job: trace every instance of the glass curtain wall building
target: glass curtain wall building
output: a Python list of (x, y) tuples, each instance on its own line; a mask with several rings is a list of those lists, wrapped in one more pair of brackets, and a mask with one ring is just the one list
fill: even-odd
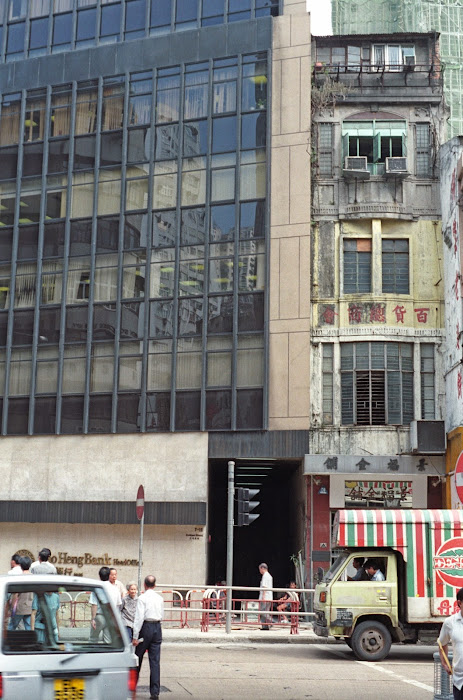
[[(0, 5), (3, 26), (0, 129), (0, 407), (1, 435), (262, 429), (266, 423), (266, 281), (268, 261), (268, 174), (271, 20), (257, 16), (278, 14), (278, 6), (269, 1), (214, 3), (176, 3), (172, 1), (4, 0)], [(176, 55), (168, 33), (202, 26), (199, 32), (184, 33)], [(233, 21), (248, 18), (247, 24), (235, 25)]]

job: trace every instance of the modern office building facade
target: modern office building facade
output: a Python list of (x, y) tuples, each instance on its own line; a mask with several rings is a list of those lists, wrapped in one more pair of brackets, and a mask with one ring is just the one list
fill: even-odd
[[(154, 563), (165, 579), (204, 581), (206, 574), (207, 507), (214, 489), (207, 458), (294, 458), (302, 451), (272, 447), (260, 452), (254, 437), (273, 429), (288, 431), (296, 442), (308, 425), (307, 397), (286, 399), (300, 369), (300, 359), (282, 382), (276, 371), (307, 339), (308, 301), (299, 302), (302, 281), (281, 292), (281, 278), (299, 241), (308, 241), (308, 163), (301, 169), (307, 184), (286, 183), (289, 168), (301, 168), (296, 158), (307, 138), (308, 102), (300, 77), (303, 63), (308, 80), (309, 31), (307, 17), (298, 3), (284, 9), (273, 2), (201, 3), (136, 0), (114, 2), (79, 0), (5, 0), (0, 6), (3, 21), (0, 130), (0, 387), (2, 494), (2, 521), (24, 537), (31, 519), (39, 523), (36, 535), (63, 553), (70, 547), (55, 534), (59, 523), (82, 551), (85, 529), (93, 526), (97, 551), (108, 555), (107, 528), (133, 531), (134, 518), (127, 508), (141, 482), (146, 486)], [(222, 435), (248, 440), (245, 451), (223, 446)], [(289, 206), (272, 218), (271, 190)], [(273, 170), (270, 165), (293, 148), (293, 163)], [(274, 274), (270, 262), (271, 248), (283, 258)], [(131, 562), (129, 543), (113, 559)], [(28, 518), (26, 502), (41, 502)], [(281, 97), (292, 91), (290, 105)], [(214, 450), (208, 435), (215, 433)]]
[[(444, 92), (447, 104), (450, 108), (450, 114), (447, 137), (456, 136), (463, 133), (463, 85), (461, 76), (463, 19), (463, 6), (459, 0), (367, 0), (332, 0), (333, 31), (337, 34), (353, 34), (427, 32), (436, 32), (440, 34), (440, 58), (444, 71)], [(397, 50), (397, 41), (392, 49)]]

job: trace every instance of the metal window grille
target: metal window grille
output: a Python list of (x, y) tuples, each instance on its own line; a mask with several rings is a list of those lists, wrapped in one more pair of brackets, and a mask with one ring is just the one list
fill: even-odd
[(421, 362), (421, 411), (422, 419), (427, 419), (431, 420), (435, 419), (435, 370), (434, 345), (430, 344), (421, 344), (420, 348)]
[(343, 248), (344, 248), (343, 265), (343, 290), (345, 294), (356, 293), (367, 293), (371, 292), (371, 239), (344, 239)]
[(431, 172), (431, 147), (430, 128), (429, 124), (416, 124), (416, 175), (419, 177), (429, 177)]
[(320, 177), (333, 177), (333, 125), (330, 123), (319, 124), (319, 146), (318, 157), (319, 173)]
[(382, 289), (383, 293), (409, 294), (409, 243), (407, 239), (383, 239), (382, 244)]
[(323, 414), (322, 419), (324, 425), (329, 425), (333, 424), (333, 398), (334, 378), (333, 374), (334, 366), (333, 361), (334, 363), (334, 344), (323, 344), (322, 349), (322, 410)]

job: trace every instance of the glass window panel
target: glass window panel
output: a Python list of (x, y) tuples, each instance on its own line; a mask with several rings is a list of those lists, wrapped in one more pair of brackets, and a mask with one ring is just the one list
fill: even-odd
[(166, 247), (174, 245), (177, 236), (176, 211), (165, 211), (163, 212), (153, 212), (153, 225), (152, 243), (154, 247)]
[(231, 369), (232, 359), (231, 352), (208, 352), (207, 357), (207, 387), (220, 386), (231, 386)]
[(119, 394), (117, 406), (117, 433), (126, 433), (139, 432), (141, 429), (141, 396), (138, 394)]
[[(52, 304), (57, 304), (61, 302), (62, 294), (62, 274), (61, 270), (62, 266), (61, 262), (49, 262), (44, 265), (42, 277), (41, 304), (45, 305)], [(53, 267), (57, 268), (53, 271), (51, 271)]]
[(227, 117), (217, 117), (213, 119), (212, 126), (212, 153), (218, 153), (236, 151), (237, 146), (236, 133), (236, 117), (232, 116)]
[(58, 140), (49, 142), (48, 163), (48, 173), (63, 173), (67, 172), (69, 155), (69, 140)]
[(150, 27), (155, 28), (170, 26), (171, 22), (171, 0), (151, 0)]
[(32, 52), (37, 53), (37, 49), (46, 48), (48, 41), (48, 17), (46, 18), (38, 19), (30, 21), (30, 33), (29, 42), (30, 56)]
[(206, 394), (206, 429), (213, 430), (228, 430), (231, 426), (231, 391), (208, 391)]
[(239, 339), (239, 348), (237, 352), (237, 387), (249, 387), (262, 386), (264, 382), (264, 351), (263, 347), (259, 348), (252, 348), (247, 347), (247, 337), (242, 335)]
[(194, 0), (177, 0), (176, 7), (176, 22), (178, 23), (191, 22), (197, 19), (197, 13), (198, 3)]
[(250, 165), (242, 165), (240, 169), (240, 191), (242, 199), (252, 199), (265, 197), (266, 193), (266, 162), (261, 162)]
[(209, 297), (208, 304), (208, 334), (219, 333), (229, 333), (232, 331), (233, 309), (233, 296), (215, 296), (213, 297)]
[(151, 264), (150, 289), (150, 297), (170, 297), (174, 295), (175, 279), (175, 263), (167, 260), (164, 262)]
[[(87, 217), (91, 216), (93, 211), (94, 181), (94, 176), (92, 171), (87, 173), (77, 173), (73, 174), (71, 216), (74, 217)], [(112, 212), (98, 212), (101, 213), (114, 213)], [(100, 187), (103, 185), (100, 182)]]
[(49, 13), (50, 7), (50, 0), (30, 0), (30, 10), (29, 12), (31, 17), (38, 17), (50, 14)]
[(180, 79), (178, 73), (167, 76), (159, 76), (157, 82), (156, 105), (156, 122), (171, 122), (178, 121), (179, 117), (180, 95)]
[(130, 357), (123, 356), (119, 360), (119, 390), (135, 390), (141, 388), (142, 368), (142, 356)]
[(152, 341), (150, 344), (150, 352), (148, 356), (147, 390), (170, 390), (171, 386), (172, 343), (169, 339), (164, 341)]
[(216, 114), (231, 112), (236, 112), (237, 98), (237, 87), (236, 80), (214, 83), (213, 88), (213, 113)]
[(77, 434), (82, 433), (83, 418), (84, 398), (83, 396), (65, 396), (62, 401), (61, 416), (61, 432), (64, 434)]
[(158, 209), (170, 208), (175, 207), (176, 203), (177, 189), (177, 173), (176, 171), (177, 165), (175, 161), (165, 161), (156, 164), (155, 171), (155, 175), (153, 179), (153, 208)]
[(219, 205), (211, 207), (211, 222), (210, 237), (212, 241), (219, 241), (233, 239), (235, 234), (235, 204), (229, 204), (227, 205)]
[(190, 122), (184, 125), (183, 155), (188, 156), (204, 155), (207, 151), (208, 145), (208, 125), (206, 119), (194, 122)]
[(125, 207), (127, 211), (142, 209), (146, 209), (148, 204), (148, 178), (141, 178), (134, 180), (128, 180), (126, 183), (126, 200)]
[(173, 300), (160, 300), (151, 302), (150, 303), (150, 322), (149, 331), (150, 337), (169, 337), (173, 335)]
[(111, 433), (111, 427), (112, 401), (112, 396), (108, 394), (109, 395), (100, 395), (90, 396), (88, 430), (89, 433)]
[(240, 238), (244, 239), (253, 238), (260, 238), (265, 236), (265, 201), (258, 201), (256, 202), (248, 202), (240, 204)]
[(151, 393), (147, 395), (146, 402), (146, 419), (147, 423), (146, 427), (147, 431), (168, 431), (170, 428), (170, 393)]
[(13, 398), (9, 400), (8, 411), (7, 434), (10, 435), (26, 435), (28, 431), (29, 398)]
[(122, 296), (124, 299), (131, 298), (140, 298), (144, 297), (145, 289), (145, 265), (140, 266), (124, 267), (123, 276)]
[(12, 96), (4, 95), (2, 102), (2, 107), (0, 125), (0, 145), (17, 144), (19, 141), (21, 94), (11, 95)]
[(36, 389), (36, 393), (56, 393), (57, 389), (58, 371), (58, 364), (57, 360), (41, 360), (37, 362)]
[(158, 161), (177, 158), (178, 157), (179, 141), (179, 124), (170, 124), (156, 127), (156, 138), (155, 159)]
[(181, 229), (181, 245), (199, 245), (205, 242), (205, 231), (206, 213), (204, 207), (188, 209), (182, 210)]
[(53, 37), (52, 41), (54, 49), (58, 49), (63, 50), (70, 46), (72, 38), (72, 13), (67, 14), (60, 14), (55, 16), (53, 22)]
[[(184, 108), (184, 119), (196, 119), (207, 116), (208, 95), (207, 72), (194, 75), (190, 74), (186, 76), (185, 99)], [(195, 77), (197, 82), (196, 84), (190, 84), (195, 82)], [(204, 77), (206, 78), (206, 82), (204, 82)]]
[(203, 299), (179, 299), (178, 313), (179, 321), (178, 332), (180, 336), (195, 335), (201, 335), (203, 326)]
[(253, 253), (248, 255), (239, 257), (238, 268), (238, 283), (239, 291), (259, 291), (264, 289), (265, 285), (265, 255), (260, 255)]
[(9, 391), (10, 396), (25, 395), (30, 393), (31, 373), (31, 353), (30, 349), (26, 349), (22, 350), (14, 350), (11, 357)]
[(120, 3), (109, 5), (101, 8), (101, 19), (100, 36), (103, 37), (119, 36), (120, 32), (121, 18), (121, 7)]
[(103, 176), (100, 172), (100, 180), (98, 186), (98, 215), (103, 215), (119, 213), (121, 196), (121, 183), (120, 176), (116, 179), (110, 179), (111, 173), (108, 172), (108, 179), (102, 179)]
[(115, 337), (116, 319), (116, 304), (102, 304), (94, 306), (93, 331), (93, 336), (94, 340), (110, 340)]
[(262, 111), (244, 115), (242, 116), (241, 133), (241, 148), (246, 149), (265, 148), (266, 144), (266, 132), (267, 126), (266, 113)]
[(199, 391), (188, 391), (186, 392), (176, 392), (176, 399), (175, 422), (175, 429), (177, 430), (196, 431), (200, 429), (200, 402), (201, 395)]
[(66, 314), (66, 332), (65, 339), (67, 343), (74, 342), (85, 342), (87, 335), (88, 309), (86, 305), (81, 307), (67, 307)]
[(13, 346), (24, 345), (32, 345), (34, 313), (31, 309), (31, 311), (15, 311), (14, 314), (13, 339)]
[(23, 226), (19, 227), (18, 238), (18, 255), (17, 253), (18, 260), (28, 260), (30, 259), (35, 260), (37, 256), (38, 226), (34, 225), (35, 226)]
[(18, 151), (17, 147), (10, 147), (1, 149), (0, 154), (0, 158), (2, 165), (0, 173), (0, 180), (6, 180), (15, 178), (17, 170)]
[[(75, 127), (75, 134), (87, 134), (95, 132), (97, 109), (97, 91), (96, 87), (84, 88), (78, 89), (76, 104)], [(94, 159), (94, 144), (92, 153)]]
[(233, 259), (217, 259), (209, 262), (209, 292), (225, 292), (233, 290)]
[(77, 42), (94, 39), (95, 35), (96, 15), (96, 8), (82, 10), (77, 13), (77, 34), (76, 36)]
[(60, 338), (60, 328), (61, 308), (50, 308), (46, 309), (40, 308), (39, 325), (39, 342), (44, 344), (49, 343), (58, 343)]
[(80, 136), (74, 140), (74, 159), (73, 170), (84, 170), (93, 169), (95, 164), (95, 136)]
[(117, 83), (112, 86), (105, 87), (103, 91), (103, 105), (102, 126), (102, 130), (113, 130), (122, 128), (123, 118), (123, 108), (124, 104), (123, 89), (123, 85)]
[[(71, 221), (70, 248), (70, 255), (75, 256), (88, 255), (91, 251), (92, 227), (92, 222), (90, 218), (86, 220), (81, 220)], [(73, 269), (75, 269), (75, 265), (72, 265)]]
[(105, 166), (120, 165), (122, 161), (122, 130), (108, 134), (101, 134), (100, 153), (100, 166)]
[(149, 158), (150, 146), (150, 140), (151, 130), (148, 128), (144, 128), (140, 129), (133, 129), (129, 130), (128, 134), (127, 163), (147, 162)]
[[(13, 233), (12, 229), (2, 227), (0, 230), (0, 261), (10, 261), (11, 259), (12, 243)], [(1, 307), (1, 301), (0, 304)]]
[[(8, 18), (9, 20), (25, 18), (27, 11), (27, 0), (9, 0), (9, 9)], [(1, 9), (3, 12), (4, 7), (2, 2)]]
[(104, 218), (99, 218), (97, 222), (97, 244), (96, 253), (110, 253), (118, 250), (119, 225), (119, 221), (118, 217), (106, 217)]
[(129, 0), (126, 4), (126, 11), (125, 28), (126, 32), (136, 31), (144, 29), (145, 25), (145, 16), (146, 0)]
[(202, 367), (202, 349), (201, 351), (202, 342), (200, 338), (185, 338), (178, 341), (177, 366), (176, 385), (177, 389), (193, 389), (201, 387)]
[(55, 434), (56, 410), (56, 397), (39, 397), (35, 399), (34, 416), (34, 434)]
[(10, 56), (16, 54), (22, 54), (24, 50), (25, 24), (26, 23), (22, 22), (17, 24), (13, 24), (8, 27), (8, 33), (6, 54)]
[(267, 61), (263, 59), (255, 62), (243, 65), (242, 94), (242, 111), (248, 111), (259, 109), (265, 109), (267, 105)]
[(227, 168), (229, 169), (213, 170), (211, 174), (211, 201), (232, 200), (235, 198), (235, 168)]
[(237, 429), (243, 429), (248, 430), (257, 429), (262, 429), (263, 425), (263, 393), (262, 389), (242, 389), (237, 392), (237, 404), (236, 425)]
[[(206, 194), (206, 168), (199, 170), (192, 170), (182, 173), (181, 180), (181, 206), (192, 206), (202, 204), (205, 202)], [(198, 159), (190, 159), (195, 161)]]

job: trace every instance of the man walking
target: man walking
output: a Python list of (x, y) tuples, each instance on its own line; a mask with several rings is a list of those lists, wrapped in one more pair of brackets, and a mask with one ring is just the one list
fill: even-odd
[(267, 613), (271, 609), (273, 598), (273, 594), (272, 590), (273, 586), (273, 578), (268, 570), (268, 565), (262, 562), (259, 566), (259, 571), (262, 577), (260, 582), (259, 605), (261, 611), (263, 611), (260, 616), (261, 630), (269, 630), (270, 628), (271, 616)]
[(135, 652), (139, 660), (138, 674), (140, 674), (144, 652), (148, 651), (150, 670), (150, 700), (159, 700), (160, 684), (160, 657), (162, 638), (161, 622), (164, 614), (164, 600), (155, 590), (156, 578), (152, 575), (148, 575), (144, 581), (144, 593), (139, 596), (136, 609), (133, 628), (133, 644), (136, 648)]
[[(51, 555), (51, 551), (47, 548), (43, 548), (38, 554), (38, 560), (31, 565), (31, 573), (39, 574), (57, 574), (56, 567), (52, 563), (48, 561)], [(36, 569), (40, 567), (38, 571)]]
[[(453, 694), (454, 700), (463, 700), (463, 618), (462, 614), (463, 592), (463, 587), (457, 591), (456, 597), (456, 601), (459, 611), (451, 616), (446, 618), (442, 626), (438, 640), (441, 662), (446, 671), (451, 675), (453, 674)], [(452, 642), (453, 660), (453, 671), (449, 664), (448, 655), (448, 645), (450, 641)]]

